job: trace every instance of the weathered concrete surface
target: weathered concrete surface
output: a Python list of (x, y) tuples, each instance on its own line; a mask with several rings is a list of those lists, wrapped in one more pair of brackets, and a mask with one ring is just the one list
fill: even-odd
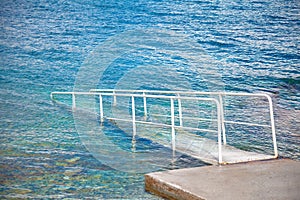
[(230, 200), (241, 199), (245, 200), (250, 199), (255, 200), (260, 199), (269, 200), (267, 199), (278, 200), (300, 200), (300, 162), (287, 159), (278, 159), (280, 160), (259, 161), (255, 162), (218, 166), (210, 166), (158, 172), (152, 173), (145, 175), (145, 187), (147, 191), (169, 199), (185, 199), (189, 200), (200, 199), (215, 200), (222, 199), (222, 200), (226, 199)]

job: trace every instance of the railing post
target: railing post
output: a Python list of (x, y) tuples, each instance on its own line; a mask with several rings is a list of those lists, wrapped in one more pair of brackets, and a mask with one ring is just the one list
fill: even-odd
[(222, 156), (222, 137), (221, 133), (222, 135), (221, 130), (221, 110), (220, 106), (221, 108), (219, 101), (216, 100), (215, 103), (216, 101), (217, 109), (217, 121), (218, 125), (217, 123), (218, 129), (218, 146), (219, 162), (218, 160), (219, 164), (221, 164), (223, 163)]
[(177, 94), (178, 98), (178, 105), (179, 119), (179, 123), (181, 127), (183, 126), (182, 115), (182, 108), (181, 99), (179, 94)]
[(100, 119), (101, 125), (104, 121), (104, 116), (103, 103), (102, 96), (103, 95), (99, 94), (99, 107), (100, 115)]
[(74, 111), (76, 109), (76, 105), (75, 92), (72, 92), (72, 110)]
[(135, 114), (135, 101), (134, 96), (130, 96), (132, 97), (132, 119), (133, 133), (133, 140), (135, 140), (136, 133), (136, 129)]
[(227, 143), (226, 139), (225, 126), (224, 112), (223, 101), (222, 94), (219, 94), (220, 111), (221, 119), (222, 134), (223, 140), (223, 144), (226, 145)]
[(270, 96), (266, 94), (267, 100), (268, 98), (269, 106), (270, 117), (271, 125), (272, 133), (273, 145), (274, 151), (274, 155), (277, 159), (278, 155), (277, 143), (276, 139), (275, 124), (273, 110), (273, 105), (272, 100)]
[(171, 103), (171, 118), (172, 132), (172, 136), (171, 134), (172, 138), (171, 138), (172, 140), (172, 149), (174, 154), (175, 150), (175, 118), (174, 114), (175, 116), (174, 111), (174, 99), (172, 98), (170, 99)]
[(147, 101), (146, 97), (145, 92), (143, 92), (143, 96), (144, 110), (144, 116), (146, 120), (147, 114), (148, 116), (147, 111)]
[(113, 91), (113, 106), (116, 106), (117, 104), (117, 98), (115, 94), (115, 91)]

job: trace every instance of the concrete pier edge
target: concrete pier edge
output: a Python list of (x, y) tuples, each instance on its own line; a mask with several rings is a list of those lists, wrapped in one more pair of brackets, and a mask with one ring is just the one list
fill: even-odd
[(276, 160), (258, 161), (245, 163), (233, 164), (218, 166), (208, 166), (158, 172), (150, 173), (145, 175), (145, 190), (151, 193), (164, 198), (172, 200), (192, 200), (215, 199), (213, 200), (222, 199), (279, 199), (291, 199), (300, 200), (300, 162), (288, 159), (274, 159)]
[(160, 179), (156, 179), (151, 176), (146, 174), (145, 177), (145, 190), (151, 193), (164, 198), (171, 200), (178, 200), (179, 198), (193, 200), (198, 200), (199, 198), (188, 191), (181, 188), (176, 185), (172, 185), (171, 183), (166, 183), (163, 181), (158, 180)]

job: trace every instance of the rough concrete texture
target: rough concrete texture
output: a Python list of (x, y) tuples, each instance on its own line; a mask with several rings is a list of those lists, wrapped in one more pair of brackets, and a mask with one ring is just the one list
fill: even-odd
[(220, 166), (211, 166), (183, 169), (152, 173), (145, 175), (145, 187), (147, 191), (168, 199), (188, 200), (201, 199), (213, 200), (224, 199), (232, 200), (239, 199), (247, 200), (250, 199), (254, 200), (261, 199), (266, 200), (270, 199), (275, 200), (300, 200), (300, 162), (286, 159), (261, 161)]

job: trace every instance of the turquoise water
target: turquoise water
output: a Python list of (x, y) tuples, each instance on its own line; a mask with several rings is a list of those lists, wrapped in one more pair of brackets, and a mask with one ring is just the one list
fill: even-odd
[[(258, 1), (144, 1), (102, 1), (96, 2), (88, 0), (80, 1), (19, 1), (5, 0), (0, 2), (1, 29), (0, 36), (0, 81), (1, 165), (0, 192), (1, 198), (63, 198), (130, 199), (158, 199), (144, 191), (143, 173), (128, 173), (106, 165), (89, 152), (80, 138), (71, 111), (53, 104), (49, 97), (50, 91), (72, 91), (76, 85), (77, 75), (90, 57), (92, 52), (111, 38), (120, 38), (123, 33), (131, 30), (155, 28), (174, 32), (189, 38), (190, 44), (197, 44), (213, 60), (218, 62), (217, 73), (222, 82), (222, 88), (227, 91), (267, 92), (273, 96), (279, 152), (281, 156), (299, 160), (300, 156), (299, 96), (300, 86), (300, 31), (299, 2), (278, 0), (270, 2)], [(209, 90), (203, 79), (203, 74), (197, 72), (181, 57), (169, 56), (170, 52), (151, 55), (148, 50), (144, 49), (120, 56), (104, 75), (105, 79), (97, 86), (114, 88), (125, 72), (143, 66), (150, 69), (173, 71), (171, 75), (180, 74), (193, 90)], [(180, 167), (203, 164), (192, 161), (175, 167)], [(112, 131), (118, 137), (119, 131), (107, 126), (108, 132)], [(147, 87), (151, 89), (158, 86), (150, 81)], [(260, 138), (251, 137), (252, 143), (259, 142)], [(169, 169), (171, 166), (161, 166), (161, 169)], [(160, 88), (170, 86), (161, 84)], [(150, 141), (140, 141), (145, 144)]]

